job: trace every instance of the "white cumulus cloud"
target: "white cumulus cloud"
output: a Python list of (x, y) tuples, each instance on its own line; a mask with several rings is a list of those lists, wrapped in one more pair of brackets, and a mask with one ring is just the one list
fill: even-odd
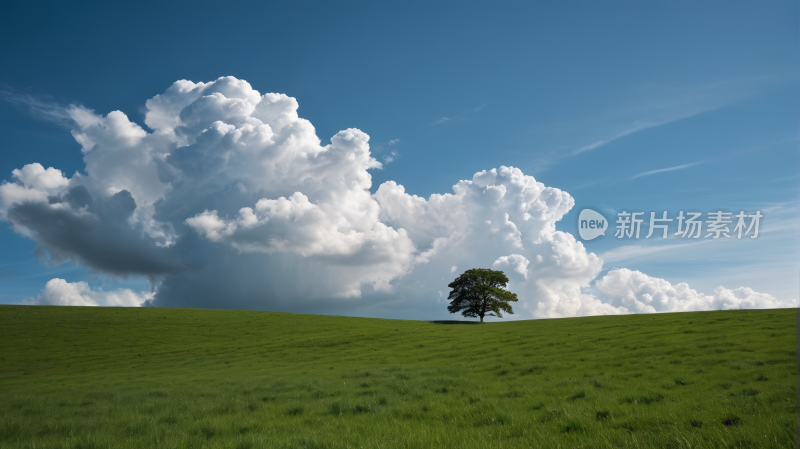
[(17, 178), (25, 185), (30, 187), (45, 190), (54, 189), (68, 185), (68, 180), (63, 176), (61, 171), (52, 167), (46, 169), (39, 163), (27, 164), (21, 169), (14, 169), (12, 172), (13, 177)]
[(510, 268), (521, 275), (527, 280), (527, 269), (529, 262), (524, 256), (517, 254), (511, 254), (513, 255), (503, 256), (499, 258), (492, 264), (493, 268), (498, 269)]
[(640, 272), (627, 269), (614, 269), (596, 282), (597, 287), (610, 298), (611, 304), (630, 313), (675, 312), (709, 310), (795, 307), (797, 305), (781, 301), (768, 294), (756, 292), (746, 287), (740, 287), (733, 290), (718, 286), (710, 296), (691, 289), (685, 282), (674, 285), (663, 279), (652, 277)]
[(719, 290), (712, 296), (668, 300), (667, 292), (655, 299), (629, 292), (635, 284), (613, 271), (596, 284), (612, 300), (608, 303), (586, 292), (601, 271), (604, 262), (569, 234), (556, 230), (556, 224), (576, 203), (569, 193), (542, 183), (514, 167), (493, 168), (456, 181), (451, 191), (423, 198), (409, 193), (396, 181), (386, 181), (372, 194), (371, 170), (383, 167), (371, 154), (368, 135), (355, 127), (338, 132), (324, 146), (312, 124), (298, 115), (298, 100), (282, 93), (260, 93), (244, 80), (224, 76), (208, 83), (182, 80), (145, 102), (145, 129), (118, 110), (102, 115), (77, 105), (67, 109), (74, 137), (81, 146), (86, 169), (67, 178), (60, 170), (33, 162), (11, 173), (11, 179), (0, 184), (0, 217), (20, 234), (32, 239), (53, 263), (69, 261), (112, 276), (143, 276), (155, 293), (91, 290), (87, 284), (52, 279), (36, 301), (49, 304), (134, 305), (233, 308), (390, 315), (405, 310), (417, 310), (419, 315), (444, 313), (437, 301), (459, 269), (494, 267), (508, 273), (510, 290), (519, 295), (515, 318), (550, 317), (660, 311), (668, 303), (710, 308), (773, 304), (774, 298), (745, 289)]
[(86, 282), (82, 281), (71, 283), (59, 278), (54, 278), (47, 282), (43, 291), (33, 302), (34, 304), (47, 305), (90, 306), (108, 306), (131, 307), (139, 307), (152, 298), (153, 294), (149, 292), (135, 292), (129, 289), (120, 289), (112, 291), (92, 290)]

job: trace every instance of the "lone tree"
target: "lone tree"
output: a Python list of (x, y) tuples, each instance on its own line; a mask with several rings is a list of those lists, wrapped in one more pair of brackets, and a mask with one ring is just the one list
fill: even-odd
[(463, 273), (454, 281), (448, 285), (452, 290), (447, 299), (452, 301), (448, 307), (449, 313), (455, 313), (461, 311), (464, 317), (480, 317), (480, 322), (483, 323), (484, 316), (494, 316), (502, 318), (502, 311), (513, 315), (513, 310), (509, 303), (518, 301), (516, 294), (504, 289), (509, 281), (504, 272), (487, 269), (470, 269)]

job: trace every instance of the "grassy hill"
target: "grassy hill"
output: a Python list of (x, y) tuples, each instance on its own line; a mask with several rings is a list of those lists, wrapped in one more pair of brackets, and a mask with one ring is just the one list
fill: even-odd
[(521, 321), (479, 325), (222, 310), (0, 306), (0, 448), (362, 448), (692, 447), (795, 447), (796, 309), (727, 311)]

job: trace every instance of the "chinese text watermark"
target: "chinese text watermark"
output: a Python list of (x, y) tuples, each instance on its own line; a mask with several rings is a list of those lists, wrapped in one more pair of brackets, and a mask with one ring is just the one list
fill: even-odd
[(680, 211), (676, 214), (665, 211), (644, 212), (623, 210), (616, 213), (616, 223), (607, 215), (592, 207), (584, 207), (576, 217), (576, 226), (580, 239), (585, 242), (605, 237), (610, 228), (615, 227), (614, 237), (618, 239), (665, 239), (669, 238), (692, 239), (706, 238), (711, 239), (755, 239), (759, 236), (763, 215), (760, 210), (734, 212), (723, 210), (713, 210), (705, 213), (696, 211)]
[[(760, 211), (750, 214), (741, 211), (735, 216), (731, 212), (719, 211), (708, 212), (704, 221), (701, 212), (688, 212), (680, 211), (677, 217), (668, 219), (668, 212), (662, 211), (659, 219), (655, 212), (650, 212), (649, 225), (649, 230), (645, 238), (647, 239), (654, 235), (663, 239), (669, 238), (669, 224), (675, 220), (678, 231), (671, 234), (680, 238), (707, 238), (718, 239), (722, 237), (731, 239), (731, 234), (739, 240), (749, 235), (751, 239), (757, 238), (759, 233), (760, 220), (763, 216)], [(641, 217), (646, 213), (642, 212), (628, 212), (623, 210), (617, 214), (615, 238), (640, 238), (641, 225), (646, 220)], [(737, 219), (732, 234), (729, 228), (733, 223), (733, 218)], [(705, 223), (705, 236), (703, 229)]]

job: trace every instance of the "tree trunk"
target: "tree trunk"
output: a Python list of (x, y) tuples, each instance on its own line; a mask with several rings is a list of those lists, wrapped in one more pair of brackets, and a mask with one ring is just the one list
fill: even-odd
[(480, 323), (483, 323), (484, 316), (482, 315), (480, 315)]

